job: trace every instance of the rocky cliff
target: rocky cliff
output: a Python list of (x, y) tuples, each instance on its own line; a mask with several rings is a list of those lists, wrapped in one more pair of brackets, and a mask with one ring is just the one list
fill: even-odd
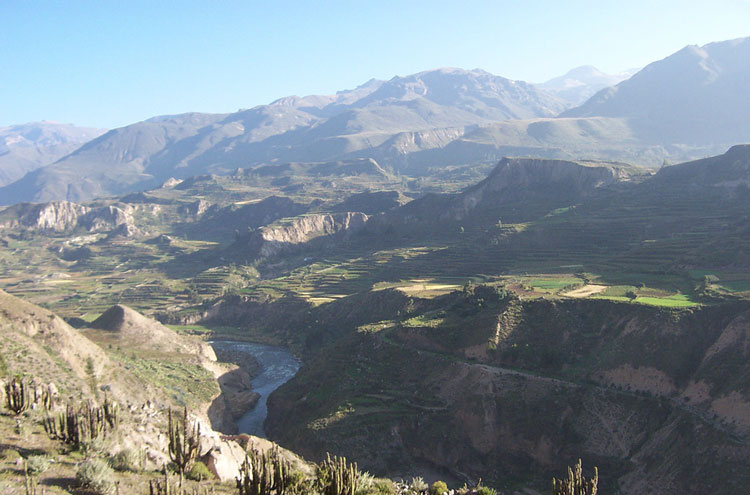
[(345, 212), (347, 213), (321, 214), (310, 214), (289, 219), (285, 224), (266, 226), (262, 227), (251, 234), (247, 245), (250, 250), (258, 256), (266, 258), (298, 248), (317, 238), (335, 236), (346, 237), (362, 230), (369, 218), (366, 214), (357, 212)]
[(53, 201), (53, 202), (37, 204), (24, 203), (8, 207), (0, 211), (0, 230), (16, 231), (21, 230), (47, 232), (68, 232), (80, 228), (92, 233), (99, 232), (108, 232), (124, 225), (129, 226), (134, 226), (133, 214), (135, 209), (130, 205), (122, 203), (116, 205), (98, 206), (87, 206), (67, 201)]

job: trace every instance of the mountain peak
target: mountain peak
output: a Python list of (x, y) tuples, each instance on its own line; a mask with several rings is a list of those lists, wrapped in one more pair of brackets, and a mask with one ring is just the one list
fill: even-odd
[(750, 113), (750, 101), (747, 97), (747, 82), (750, 77), (750, 66), (746, 63), (750, 58), (750, 37), (699, 46), (689, 45), (663, 59), (650, 64), (629, 79), (618, 84), (615, 91), (600, 92), (580, 106), (563, 113), (563, 117), (608, 117), (629, 118), (641, 137), (655, 143), (727, 144), (750, 140), (750, 123), (745, 116)]
[(599, 91), (605, 88), (613, 86), (626, 79), (632, 75), (632, 71), (626, 71), (616, 74), (606, 74), (595, 67), (591, 65), (584, 65), (572, 69), (563, 75), (549, 80), (538, 85), (542, 89), (564, 99), (572, 105), (576, 105), (582, 103)]

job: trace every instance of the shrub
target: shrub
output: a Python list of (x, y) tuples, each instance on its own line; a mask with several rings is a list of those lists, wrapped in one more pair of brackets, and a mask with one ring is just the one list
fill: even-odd
[(32, 455), (27, 460), (27, 466), (30, 473), (37, 475), (42, 473), (46, 471), (49, 467), (51, 460), (49, 457), (42, 455)]
[(361, 472), (359, 476), (358, 481), (356, 495), (366, 495), (370, 493), (372, 489), (375, 479), (369, 472)]
[(414, 477), (411, 481), (409, 488), (412, 493), (419, 494), (428, 491), (429, 485), (420, 477)]
[(144, 455), (143, 451), (133, 448), (125, 448), (116, 453), (111, 459), (110, 461), (113, 468), (118, 471), (123, 471), (138, 472), (142, 470), (144, 465)]
[(196, 461), (193, 465), (191, 469), (186, 473), (186, 478), (196, 481), (201, 481), (214, 478), (213, 474), (204, 463), (200, 461)]
[(100, 455), (104, 453), (107, 449), (107, 441), (101, 437), (97, 437), (93, 439), (87, 439), (80, 442), (78, 448), (84, 456), (91, 457)]
[(76, 473), (76, 480), (80, 486), (88, 488), (98, 495), (111, 495), (115, 493), (116, 487), (114, 480), (114, 472), (110, 466), (103, 460), (98, 458), (93, 458), (86, 460), (79, 464)]
[(448, 492), (448, 488), (446, 483), (442, 481), (435, 481), (432, 485), (430, 489), (430, 495), (440, 495), (444, 494)]
[(397, 489), (393, 481), (389, 479), (376, 479), (373, 483), (370, 493), (378, 495), (393, 495), (397, 493)]
[(485, 486), (481, 486), (476, 489), (475, 494), (478, 495), (497, 495), (497, 491), (493, 489)]

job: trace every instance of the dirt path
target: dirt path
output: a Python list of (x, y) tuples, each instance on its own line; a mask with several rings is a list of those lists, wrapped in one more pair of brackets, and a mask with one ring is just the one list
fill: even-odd
[(588, 297), (592, 295), (600, 293), (605, 291), (608, 287), (604, 285), (588, 284), (584, 286), (567, 292), (562, 294), (564, 296), (578, 298)]

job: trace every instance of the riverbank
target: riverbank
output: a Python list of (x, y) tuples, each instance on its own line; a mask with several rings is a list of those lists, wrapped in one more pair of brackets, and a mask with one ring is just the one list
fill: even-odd
[[(270, 394), (296, 374), (302, 364), (293, 354), (283, 347), (246, 342), (218, 340), (209, 342), (220, 360), (236, 364), (245, 376), (250, 377), (249, 384), (245, 380), (228, 383), (233, 389), (246, 387), (243, 395), (238, 395), (242, 390), (234, 392), (233, 397), (240, 399), (230, 407), (237, 428), (231, 433), (244, 433), (265, 438), (265, 431), (263, 426), (267, 416), (267, 399)], [(229, 408), (231, 401), (229, 394), (224, 401)]]

